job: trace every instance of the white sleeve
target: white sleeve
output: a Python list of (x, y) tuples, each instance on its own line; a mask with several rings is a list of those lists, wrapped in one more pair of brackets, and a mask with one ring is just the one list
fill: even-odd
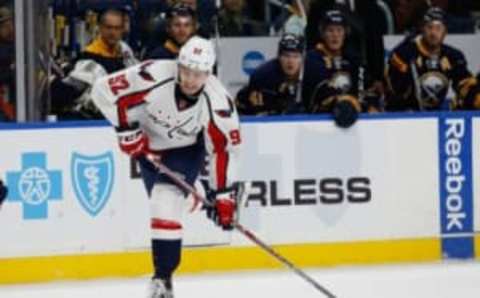
[(127, 67), (133, 66), (139, 64), (140, 62), (135, 56), (133, 51), (129, 45), (125, 42), (124, 41), (120, 41), (120, 45), (122, 50), (122, 54), (124, 58), (124, 63), (126, 66)]
[(145, 103), (145, 97), (148, 93), (155, 85), (155, 80), (145, 80), (138, 74), (145, 69), (146, 63), (152, 63), (151, 61), (122, 70), (101, 78), (97, 80), (94, 84), (91, 92), (91, 96), (95, 104), (105, 117), (116, 127), (125, 127), (134, 122), (139, 121), (138, 117), (139, 113), (136, 113), (137, 108), (141, 106)]
[(237, 181), (237, 172), (239, 153), (242, 141), (240, 128), (239, 117), (233, 101), (223, 88), (217, 90), (216, 94), (212, 94), (209, 101), (210, 119), (204, 133), (206, 148), (209, 155), (208, 172), (210, 177), (209, 186), (215, 190), (219, 190), (230, 187)]
[(65, 80), (76, 80), (84, 83), (90, 86), (92, 86), (96, 80), (108, 74), (103, 67), (103, 66), (99, 64), (95, 61), (90, 59), (82, 59), (77, 61), (73, 69)]

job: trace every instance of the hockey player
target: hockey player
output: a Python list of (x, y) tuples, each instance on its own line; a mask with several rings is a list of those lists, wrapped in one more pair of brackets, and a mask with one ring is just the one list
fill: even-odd
[(197, 19), (196, 12), (190, 7), (182, 3), (178, 3), (167, 10), (166, 19), (166, 32), (168, 37), (164, 44), (154, 49), (149, 55), (148, 59), (176, 59), (178, 55), (180, 47), (188, 41), (196, 33), (198, 25), (197, 24)]
[(269, 115), (290, 114), (300, 112), (303, 104), (296, 102), (297, 94), (302, 70), (303, 60), (304, 42), (302, 38), (292, 34), (284, 34), (278, 44), (278, 56), (260, 66), (251, 74), (248, 86), (241, 89), (237, 95), (237, 103), (240, 113), (244, 115)]
[(360, 84), (364, 83), (359, 81), (359, 64), (357, 60), (344, 54), (345, 41), (349, 30), (344, 15), (338, 10), (330, 10), (325, 13), (319, 25), (319, 31), (321, 36), (321, 40), (313, 49), (308, 52), (307, 57), (308, 64), (319, 77), (318, 82), (310, 93), (311, 95), (308, 105), (308, 111), (312, 113), (332, 113), (337, 124), (341, 127), (349, 127), (357, 120), (358, 113), (362, 111), (362, 107), (359, 98), (359, 92)]
[(2, 180), (0, 178), (0, 208), (8, 193), (8, 188), (4, 185)]
[(173, 298), (171, 278), (180, 261), (182, 233), (182, 213), (185, 203), (186, 193), (167, 177), (159, 173), (150, 161), (154, 159), (159, 160), (171, 169), (184, 177), (188, 183), (193, 184), (204, 161), (206, 151), (209, 157), (208, 171), (210, 175), (210, 187), (213, 191), (212, 202), (214, 207), (207, 207), (207, 215), (224, 229), (231, 229), (236, 206), (233, 184), (235, 180), (236, 155), (241, 141), (238, 116), (233, 102), (220, 82), (212, 73), (215, 57), (213, 46), (209, 41), (199, 37), (192, 37), (181, 49), (177, 61), (156, 60), (147, 62), (98, 80), (93, 87), (92, 96), (95, 103), (117, 131), (120, 149), (127, 154), (139, 160), (143, 180), (150, 198), (151, 216), (152, 249), (155, 272), (151, 284), (151, 292), (149, 298)]
[[(413, 38), (407, 39), (394, 49), (388, 63), (387, 76), (392, 93), (387, 102), (387, 110), (432, 110), (461, 108), (466, 109), (480, 108), (479, 96), (480, 92), (476, 79), (467, 68), (467, 63), (462, 52), (454, 47), (444, 44), (444, 40), (447, 33), (445, 14), (440, 8), (433, 7), (428, 10), (424, 16), (421, 34)], [(448, 105), (445, 100), (450, 86), (452, 86), (457, 96), (455, 100)]]

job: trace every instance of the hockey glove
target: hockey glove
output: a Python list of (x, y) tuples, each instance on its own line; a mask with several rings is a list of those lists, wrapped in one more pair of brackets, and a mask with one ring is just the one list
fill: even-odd
[(360, 105), (356, 99), (350, 96), (339, 96), (334, 106), (332, 111), (334, 119), (336, 125), (342, 128), (348, 128), (352, 126), (356, 121), (358, 119), (358, 115), (361, 110)]
[(480, 83), (470, 89), (464, 100), (464, 106), (463, 108), (471, 110), (480, 109)]
[(211, 219), (214, 223), (221, 227), (225, 230), (233, 230), (233, 225), (234, 219), (237, 206), (236, 197), (236, 191), (232, 189), (219, 190), (221, 191), (212, 192), (207, 196), (209, 201), (211, 202), (211, 205), (205, 206), (207, 217)]
[(147, 135), (140, 129), (138, 124), (127, 128), (117, 129), (117, 135), (121, 151), (134, 158), (138, 158), (149, 153), (149, 140)]
[(6, 186), (5, 187), (2, 180), (0, 180), (0, 207), (7, 196), (8, 192), (8, 190)]

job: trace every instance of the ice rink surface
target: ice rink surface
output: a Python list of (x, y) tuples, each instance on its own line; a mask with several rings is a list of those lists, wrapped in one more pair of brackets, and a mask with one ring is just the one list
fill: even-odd
[[(317, 281), (330, 290), (338, 297), (348, 298), (480, 298), (480, 263), (446, 263), (431, 265), (412, 265), (340, 268), (308, 271)], [(314, 288), (294, 274), (286, 271), (279, 272), (249, 272), (221, 274), (207, 274), (191, 276), (180, 276), (175, 279), (175, 298), (246, 298), (268, 297), (281, 298), (319, 298), (324, 296)], [(0, 298), (131, 298), (145, 298), (148, 278), (118, 279), (72, 282), (63, 282), (33, 285), (0, 286)]]

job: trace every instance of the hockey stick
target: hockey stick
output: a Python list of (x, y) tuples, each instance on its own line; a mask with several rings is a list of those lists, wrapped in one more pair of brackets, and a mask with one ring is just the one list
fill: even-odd
[[(297, 91), (296, 98), (295, 100), (298, 105), (302, 102), (303, 84), (305, 72), (305, 66), (307, 53), (306, 48), (306, 44), (304, 44), (304, 47), (302, 51), (302, 63), (299, 76), (298, 86)], [(296, 3), (300, 11), (300, 15), (305, 19), (305, 26), (303, 29), (304, 33), (305, 32), (307, 21), (307, 17), (305, 8), (303, 4), (302, 0), (296, 0)], [(305, 34), (301, 37), (303, 38), (305, 43), (306, 43), (306, 38)]]
[[(328, 290), (317, 282), (311, 277), (277, 252), (270, 246), (266, 244), (261, 240), (252, 232), (239, 223), (234, 221), (233, 227), (247, 238), (259, 246), (270, 255), (290, 269), (315, 288), (329, 298), (333, 298), (337, 297)], [(211, 206), (214, 204), (209, 201), (199, 193), (198, 193), (194, 187), (189, 184), (182, 178), (162, 163), (153, 158), (148, 158), (157, 169), (159, 172), (164, 174), (174, 181), (177, 185), (194, 196), (207, 206)]]
[(410, 65), (411, 69), (412, 75), (415, 91), (415, 97), (416, 97), (420, 112), (424, 110), (424, 108), (422, 100), (421, 89), (418, 72), (416, 65), (414, 61), (411, 61)]
[(219, 77), (220, 76), (221, 70), (221, 62), (220, 64), (221, 58), (221, 53), (220, 48), (221, 50), (220, 30), (219, 17), (219, 13), (221, 8), (221, 4), (222, 4), (220, 0), (216, 0), (215, 3), (215, 13), (214, 20), (215, 42), (216, 62), (216, 73)]

